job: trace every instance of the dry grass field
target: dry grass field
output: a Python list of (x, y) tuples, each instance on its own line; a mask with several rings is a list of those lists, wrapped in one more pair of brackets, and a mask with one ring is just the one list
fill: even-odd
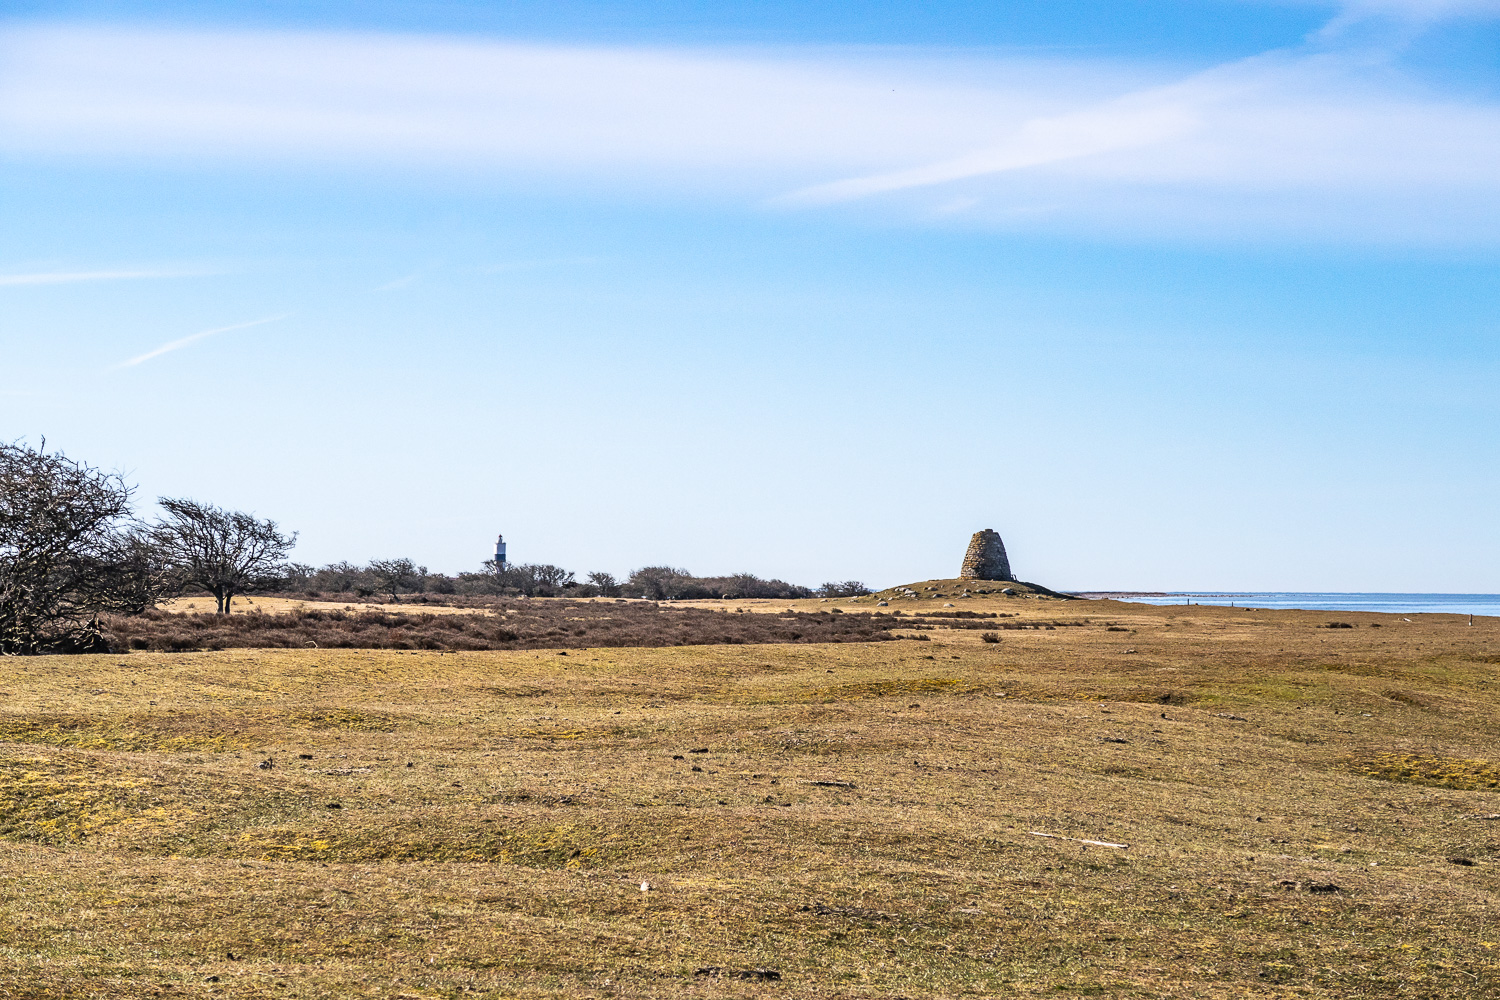
[[(983, 596), (953, 601), (959, 609), (1006, 614), (1004, 630), (926, 631), (929, 641), (453, 653), (308, 649), (22, 658), (0, 660), (0, 997), (973, 997), (1500, 997), (1500, 621), (1441, 616), (1331, 615)], [(883, 612), (947, 601), (893, 598)]]
[[(377, 601), (335, 602), (316, 601), (280, 596), (256, 596), (236, 596), (231, 603), (231, 614), (241, 615), (259, 612), (268, 614), (285, 613), (301, 608), (324, 609), (346, 609), (362, 611), (409, 612), (418, 611), (431, 614), (467, 614), (484, 613), (481, 609), (443, 606), (439, 604), (390, 603)], [(210, 614), (215, 611), (215, 602), (212, 596), (186, 596), (165, 602), (160, 608), (171, 613), (201, 613)]]

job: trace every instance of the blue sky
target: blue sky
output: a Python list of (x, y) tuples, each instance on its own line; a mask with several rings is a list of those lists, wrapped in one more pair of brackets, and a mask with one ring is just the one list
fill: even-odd
[(0, 28), (0, 422), (6, 439), (40, 440), (138, 480), (143, 514), (157, 495), (188, 495), (268, 515), (300, 531), (299, 560), (408, 556), (447, 572), (476, 567), (500, 530), (514, 559), (617, 572), (664, 561), (707, 574), (745, 570), (811, 583), (854, 576), (880, 585), (953, 574), (969, 532), (996, 527), (1022, 577), (1061, 587), (1500, 591), (1496, 405), (1500, 155), (1500, 3), (1386, 0), (1341, 5), (1257, 2), (985, 4), (12, 3)]

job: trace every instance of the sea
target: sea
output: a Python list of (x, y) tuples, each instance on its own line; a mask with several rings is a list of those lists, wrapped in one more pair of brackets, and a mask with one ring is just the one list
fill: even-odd
[(1183, 592), (1154, 594), (1097, 592), (1087, 595), (1128, 601), (1162, 605), (1185, 603), (1271, 609), (1294, 609), (1340, 611), (1363, 611), (1406, 614), (1442, 613), (1500, 617), (1500, 594), (1250, 592), (1226, 592)]

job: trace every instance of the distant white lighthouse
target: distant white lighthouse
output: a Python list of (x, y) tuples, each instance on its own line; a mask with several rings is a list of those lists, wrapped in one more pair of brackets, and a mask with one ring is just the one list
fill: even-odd
[(506, 546), (504, 542), (503, 535), (498, 536), (495, 548), (494, 563), (497, 571), (506, 569)]

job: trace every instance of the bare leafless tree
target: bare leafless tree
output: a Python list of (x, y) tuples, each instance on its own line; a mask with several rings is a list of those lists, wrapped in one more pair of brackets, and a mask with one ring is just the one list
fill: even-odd
[(839, 597), (864, 596), (872, 593), (871, 589), (860, 580), (826, 582), (816, 590), (817, 596), (834, 598)]
[(595, 587), (600, 595), (613, 597), (620, 596), (620, 583), (612, 573), (602, 572), (589, 572), (588, 577), (589, 584)]
[(689, 571), (668, 566), (648, 566), (632, 571), (627, 582), (631, 595), (654, 600), (670, 599), (682, 596), (686, 585), (694, 579)]
[(808, 588), (777, 579), (766, 580), (750, 573), (739, 573), (725, 577), (695, 577), (688, 570), (666, 566), (648, 566), (633, 571), (621, 590), (628, 596), (652, 599), (757, 598), (805, 598), (814, 595)]
[(233, 511), (187, 499), (160, 498), (159, 503), (167, 515), (151, 530), (155, 546), (179, 587), (200, 586), (215, 596), (218, 614), (227, 614), (235, 595), (273, 585), (282, 574), (284, 558), (295, 542), (296, 534), (283, 535), (274, 521), (258, 519), (248, 513)]
[(498, 565), (492, 560), (483, 562), (483, 571), (479, 574), (461, 574), (460, 582), (480, 593), (519, 594), (527, 596), (559, 596), (565, 589), (576, 586), (573, 572), (551, 564), (529, 564), (525, 563)]
[(369, 570), (377, 580), (382, 592), (389, 594), (393, 603), (399, 601), (399, 590), (413, 591), (418, 589), (427, 573), (425, 566), (418, 566), (409, 558), (387, 560), (372, 560), (369, 565)]
[(100, 614), (137, 614), (155, 605), (165, 587), (160, 565), (139, 525), (131, 518), (131, 488), (119, 476), (71, 460), (59, 452), (47, 453), (44, 444), (37, 450), (21, 444), (0, 445), (0, 653), (99, 650), (104, 646), (97, 619)]

